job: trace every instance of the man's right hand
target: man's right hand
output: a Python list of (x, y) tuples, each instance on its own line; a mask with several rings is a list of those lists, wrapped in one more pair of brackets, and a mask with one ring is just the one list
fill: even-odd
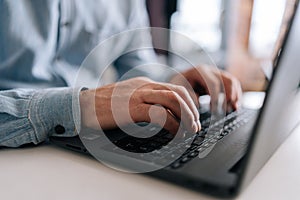
[(80, 92), (80, 101), (82, 124), (87, 127), (99, 130), (100, 126), (103, 130), (115, 128), (129, 123), (146, 122), (156, 123), (172, 133), (177, 133), (181, 122), (187, 131), (195, 133), (201, 129), (198, 110), (187, 90), (182, 86), (180, 86), (164, 83), (155, 82), (147, 78), (139, 77), (108, 85), (92, 90), (85, 90)]

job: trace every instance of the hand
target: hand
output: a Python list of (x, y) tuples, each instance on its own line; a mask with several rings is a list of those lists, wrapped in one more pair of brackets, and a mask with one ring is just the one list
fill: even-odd
[(219, 96), (220, 92), (224, 92), (226, 97), (227, 110), (230, 108), (237, 109), (240, 98), (241, 100), (242, 92), (241, 87), (239, 81), (229, 73), (209, 66), (201, 66), (194, 68), (192, 68), (180, 74), (175, 75), (171, 80), (170, 83), (181, 85), (185, 87), (189, 90), (192, 97), (197, 105), (199, 104), (198, 99), (199, 95), (209, 94), (211, 97), (211, 101), (212, 109), (215, 110), (219, 100)]
[(266, 79), (263, 71), (261, 67), (261, 59), (255, 58), (252, 57), (249, 53), (242, 50), (239, 51), (235, 50), (230, 57), (229, 55), (228, 62), (227, 66), (228, 64), (227, 70), (232, 74), (238, 78), (241, 83), (242, 89), (245, 91), (261, 91), (265, 89), (266, 81)]
[(114, 128), (134, 122), (149, 122), (158, 124), (172, 133), (177, 133), (180, 126), (180, 121), (182, 121), (184, 128), (193, 133), (199, 131), (201, 127), (199, 120), (199, 114), (195, 105), (188, 92), (184, 87), (175, 85), (155, 82), (147, 78), (139, 77), (101, 87), (94, 90), (85, 90), (80, 93), (80, 101), (82, 122), (84, 126), (91, 128), (98, 129), (100, 125), (103, 130)]

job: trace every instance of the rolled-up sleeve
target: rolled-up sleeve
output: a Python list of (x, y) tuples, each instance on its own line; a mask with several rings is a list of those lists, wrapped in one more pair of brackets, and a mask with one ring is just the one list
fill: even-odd
[(63, 136), (70, 137), (79, 134), (75, 127), (80, 127), (80, 115), (79, 96), (80, 88), (76, 89), (68, 88), (54, 88), (52, 89), (35, 90), (27, 89), (17, 89), (4, 91), (0, 91), (0, 146), (16, 147), (28, 143), (32, 143), (37, 144), (46, 140), (50, 136)]

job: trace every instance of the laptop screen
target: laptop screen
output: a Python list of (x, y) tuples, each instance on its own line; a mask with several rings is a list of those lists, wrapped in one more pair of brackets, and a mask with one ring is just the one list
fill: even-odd
[(250, 143), (246, 153), (247, 160), (245, 164), (246, 170), (240, 178), (244, 187), (252, 179), (289, 135), (300, 121), (299, 115), (300, 109), (299, 103), (300, 95), (298, 87), (300, 78), (299, 76), (300, 72), (297, 63), (299, 63), (299, 57), (297, 52), (299, 52), (298, 39), (299, 32), (300, 30), (298, 26), (300, 18), (298, 3), (298, 1), (287, 1), (285, 12), (283, 16), (282, 24), (278, 39), (276, 43), (274, 62), (273, 75), (268, 86), (264, 104), (258, 117), (249, 143)]
[[(291, 24), (292, 19), (295, 12), (297, 1), (295, 0), (287, 0), (271, 1), (268, 0), (264, 1), (254, 1), (251, 23), (251, 26), (249, 42), (249, 53), (255, 56), (260, 57), (264, 57), (269, 58), (261, 63), (262, 68), (266, 76), (267, 80), (270, 80), (274, 67), (276, 66), (278, 61), (278, 57), (281, 53), (282, 47)], [(266, 7), (267, 9), (272, 2), (272, 9), (266, 12)]]

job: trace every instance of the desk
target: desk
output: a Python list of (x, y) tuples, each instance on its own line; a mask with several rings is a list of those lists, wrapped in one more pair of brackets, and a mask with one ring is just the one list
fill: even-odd
[[(4, 149), (0, 150), (0, 191), (1, 199), (9, 200), (13, 199), (48, 200), (69, 200), (80, 200), (101, 199), (105, 200), (114, 199), (132, 200), (136, 199), (151, 200), (168, 199), (172, 200), (211, 199), (211, 198), (196, 192), (149, 177), (135, 174), (128, 174), (115, 171), (102, 165), (91, 157), (50, 145), (40, 145), (42, 146), (22, 149)], [(271, 199), (299, 199), (300, 171), (300, 126), (298, 126), (284, 143), (280, 147), (248, 187), (241, 194), (238, 199), (246, 200)]]

